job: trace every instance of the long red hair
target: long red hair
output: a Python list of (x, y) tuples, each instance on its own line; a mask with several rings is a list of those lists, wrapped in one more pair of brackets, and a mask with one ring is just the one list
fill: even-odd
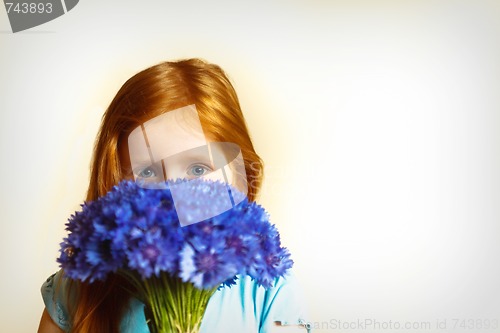
[[(197, 59), (188, 59), (174, 62), (163, 62), (139, 72), (124, 83), (105, 112), (95, 143), (90, 171), (90, 181), (86, 199), (92, 201), (105, 194), (121, 180), (128, 177), (122, 167), (126, 162), (120, 159), (120, 150), (131, 131), (142, 123), (165, 112), (195, 103), (205, 135), (214, 141), (231, 142), (238, 144), (243, 156), (247, 178), (249, 200), (255, 200), (261, 185), (263, 172), (262, 161), (255, 151), (244, 119), (236, 93), (226, 74), (219, 66)], [(123, 282), (117, 276), (111, 276), (105, 282), (89, 283), (72, 281), (72, 288), (77, 300), (70, 309), (72, 324), (72, 333), (100, 332), (119, 333), (120, 320), (124, 313), (130, 297), (123, 289)]]

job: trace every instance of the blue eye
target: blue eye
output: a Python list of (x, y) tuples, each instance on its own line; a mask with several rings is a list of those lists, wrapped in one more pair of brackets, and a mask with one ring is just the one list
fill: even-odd
[(188, 175), (196, 177), (200, 177), (209, 172), (212, 171), (209, 167), (199, 164), (194, 164), (196, 165), (191, 166), (188, 171)]
[(149, 178), (156, 177), (156, 174), (153, 168), (149, 167), (140, 171), (139, 175), (138, 176), (142, 178)]

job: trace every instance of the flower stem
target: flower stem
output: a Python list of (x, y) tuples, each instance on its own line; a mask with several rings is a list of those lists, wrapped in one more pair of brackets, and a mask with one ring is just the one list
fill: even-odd
[(152, 333), (198, 333), (204, 313), (210, 298), (218, 287), (210, 289), (198, 289), (192, 283), (184, 282), (179, 278), (171, 276), (163, 271), (159, 277), (153, 276), (143, 279), (129, 271), (121, 271), (122, 275), (126, 277), (136, 288), (137, 292), (134, 296), (145, 303), (147, 316), (151, 316), (148, 324)]

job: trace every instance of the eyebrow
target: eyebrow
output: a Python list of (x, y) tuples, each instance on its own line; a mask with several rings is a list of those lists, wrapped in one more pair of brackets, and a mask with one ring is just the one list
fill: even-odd
[(153, 167), (163, 172), (165, 171), (163, 165), (162, 161), (151, 163), (149, 160), (148, 162), (139, 164), (138, 162), (134, 167), (130, 169), (130, 172), (134, 174), (140, 171), (144, 168), (149, 167)]

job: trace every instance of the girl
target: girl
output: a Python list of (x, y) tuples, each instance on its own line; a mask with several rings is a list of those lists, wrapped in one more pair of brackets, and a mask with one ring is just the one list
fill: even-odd
[[(221, 68), (198, 59), (190, 59), (175, 62), (164, 62), (146, 69), (129, 79), (121, 88), (104, 114), (95, 145), (91, 167), (90, 180), (86, 201), (92, 201), (105, 194), (122, 179), (146, 178), (157, 176), (151, 168), (144, 168), (137, 171), (133, 168), (133, 149), (130, 145), (132, 133), (148, 121), (168, 114), (168, 110), (179, 110), (190, 106), (195, 108), (201, 126), (199, 131), (183, 132), (174, 129), (168, 132), (170, 138), (175, 137), (179, 143), (193, 142), (192, 146), (198, 145), (200, 136), (211, 142), (233, 142), (240, 148), (248, 187), (247, 198), (254, 202), (259, 191), (262, 179), (262, 162), (253, 147), (234, 88)], [(116, 277), (111, 277), (103, 282), (85, 283), (67, 279), (61, 270), (47, 279), (42, 288), (42, 294), (45, 304), (38, 333), (63, 332), (128, 333), (149, 332), (144, 313), (144, 305), (129, 296), (120, 285), (125, 282)], [(247, 277), (240, 277), (235, 287), (218, 290), (210, 300), (201, 325), (201, 333), (259, 333), (276, 331), (290, 333), (294, 331), (305, 333), (302, 304), (293, 275), (275, 280), (274, 287), (267, 290), (258, 286)], [(191, 177), (199, 177), (212, 170), (196, 164), (185, 172)]]

